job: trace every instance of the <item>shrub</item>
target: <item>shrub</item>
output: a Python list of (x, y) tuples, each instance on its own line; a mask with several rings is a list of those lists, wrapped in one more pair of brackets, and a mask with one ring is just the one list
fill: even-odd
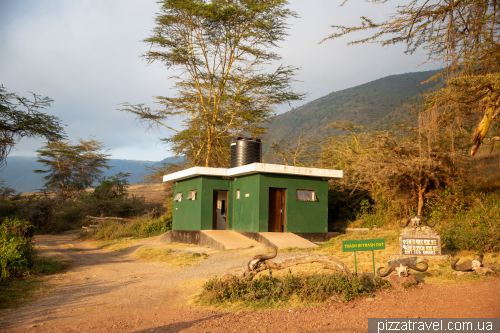
[(30, 223), (16, 219), (12, 219), (6, 218), (0, 226), (0, 281), (2, 282), (12, 278), (21, 276), (31, 268), (34, 262), (34, 250), (32, 242), (33, 231), (33, 227)]
[(225, 278), (212, 278), (205, 283), (200, 299), (204, 303), (216, 305), (241, 302), (247, 305), (262, 305), (267, 306), (282, 302), (286, 302), (295, 297), (301, 301), (317, 303), (332, 300), (349, 301), (359, 296), (364, 296), (375, 290), (381, 284), (375, 285), (371, 279), (365, 276), (350, 278), (340, 274), (327, 274), (308, 276), (299, 276), (289, 273), (281, 278), (273, 277), (271, 271), (269, 275), (262, 275), (251, 281), (245, 281), (236, 276)]

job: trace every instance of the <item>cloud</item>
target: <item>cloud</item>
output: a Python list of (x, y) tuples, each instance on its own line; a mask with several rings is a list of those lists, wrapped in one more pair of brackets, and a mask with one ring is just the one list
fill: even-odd
[[(158, 139), (172, 134), (165, 130), (145, 133), (145, 128), (136, 122), (133, 116), (117, 110), (121, 102), (144, 103), (154, 107), (154, 96), (174, 95), (173, 82), (168, 79), (169, 72), (159, 64), (148, 65), (139, 56), (149, 48), (142, 40), (150, 35), (154, 25), (154, 18), (159, 6), (155, 0), (129, 0), (83, 1), (66, 0), (38, 1), (1, 0), (0, 5), (0, 65), (1, 81), (9, 90), (25, 95), (30, 91), (53, 98), (56, 102), (45, 112), (61, 117), (71, 140), (93, 136), (103, 142), (115, 158), (160, 160), (172, 155)], [(324, 0), (309, 1), (293, 0), (291, 6), (302, 18), (290, 20), (290, 35), (277, 51), (282, 55), (284, 63), (301, 67), (298, 77), (297, 90), (310, 92), (309, 100), (343, 89), (393, 74), (416, 71), (415, 67), (423, 57), (402, 55), (403, 47), (382, 48), (378, 45), (361, 45), (346, 47), (347, 38), (317, 44), (321, 39), (334, 31), (327, 26), (331, 24), (357, 24), (361, 15), (371, 15), (381, 20), (390, 6), (350, 2), (339, 8), (340, 1)], [(22, 140), (12, 155), (36, 155), (35, 151), (44, 142), (35, 140)], [(282, 106), (277, 112), (287, 111), (290, 106)], [(179, 127), (179, 120), (175, 120), (172, 125)], [(419, 70), (434, 68), (430, 65)]]

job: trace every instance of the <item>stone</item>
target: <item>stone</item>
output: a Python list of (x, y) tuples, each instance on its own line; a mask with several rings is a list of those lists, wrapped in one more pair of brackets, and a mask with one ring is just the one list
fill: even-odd
[(478, 267), (475, 271), (476, 274), (482, 276), (493, 275), (494, 273), (494, 271), (487, 267)]
[(401, 234), (401, 235), (422, 236), (437, 235), (438, 233), (437, 231), (433, 230), (429, 227), (428, 226), (424, 226), (422, 227), (416, 227), (418, 228), (412, 227), (406, 227), (402, 229)]
[(397, 275), (392, 275), (388, 278), (388, 282), (390, 283), (393, 288), (403, 288), (403, 285), (412, 285), (414, 286), (418, 284), (418, 282), (413, 274), (411, 274), (406, 277), (400, 277)]
[(423, 261), (423, 260), (432, 261), (434, 260), (447, 262), (446, 261), (450, 260), (450, 256), (448, 255), (425, 256), (405, 255), (397, 254), (389, 255), (388, 262), (390, 262), (401, 259), (403, 262), (408, 259), (416, 257), (417, 259), (417, 263)]
[(388, 266), (389, 267), (393, 264), (398, 264), (409, 263), (416, 266), (417, 264), (417, 257), (415, 256), (408, 257), (406, 256), (397, 256), (403, 258), (396, 258), (392, 260), (391, 261), (391, 257), (396, 257), (394, 256), (389, 257)]
[[(436, 232), (427, 227), (421, 228), (409, 228), (412, 230), (403, 229), (399, 238), (400, 252), (401, 255), (422, 256), (437, 256), (441, 255), (441, 238)], [(423, 229), (427, 228), (430, 230), (420, 232), (418, 229)]]
[(454, 275), (458, 277), (463, 276), (468, 276), (473, 274), (473, 272), (469, 271), (456, 271), (452, 273)]

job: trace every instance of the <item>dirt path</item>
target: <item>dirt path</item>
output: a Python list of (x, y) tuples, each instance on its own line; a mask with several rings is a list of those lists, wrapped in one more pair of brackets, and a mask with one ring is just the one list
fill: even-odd
[[(74, 232), (61, 235), (37, 237), (37, 245), (48, 251), (56, 251), (74, 262), (69, 270), (52, 281), (54, 288), (38, 300), (8, 313), (0, 318), (0, 330), (7, 332), (256, 332), (367, 332), (367, 318), (399, 318), (500, 317), (500, 277), (494, 277), (474, 283), (450, 285), (423, 285), (417, 289), (379, 292), (375, 298), (358, 300), (344, 304), (334, 303), (318, 307), (287, 310), (230, 312), (211, 310), (190, 305), (190, 300), (208, 276), (238, 271), (256, 249), (229, 251), (215, 251), (199, 248), (187, 249), (196, 252), (211, 251), (211, 257), (198, 265), (183, 269), (175, 269), (163, 263), (146, 263), (138, 260), (130, 253), (143, 244), (138, 244), (124, 252), (108, 252), (90, 247), (87, 243), (76, 240)], [(300, 253), (279, 253), (284, 258), (300, 255)], [(155, 246), (155, 240), (149, 240), (147, 246)]]

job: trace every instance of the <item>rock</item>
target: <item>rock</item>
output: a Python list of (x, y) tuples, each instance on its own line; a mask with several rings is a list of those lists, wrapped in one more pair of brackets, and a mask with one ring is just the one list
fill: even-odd
[(463, 276), (468, 276), (473, 274), (473, 272), (469, 271), (456, 271), (452, 273), (454, 275), (458, 277)]
[(393, 275), (388, 278), (389, 283), (390, 283), (393, 288), (403, 288), (403, 285), (407, 287), (411, 285), (415, 287), (418, 283), (414, 275), (411, 274), (406, 277), (400, 277), (397, 275)]
[(428, 226), (424, 226), (422, 227), (416, 227), (418, 228), (412, 227), (406, 227), (401, 231), (401, 235), (424, 236), (431, 235), (436, 235), (439, 233), (438, 232), (433, 230), (429, 227)]
[[(416, 266), (417, 264), (417, 257), (415, 256), (413, 257), (408, 257), (398, 258), (393, 260), (389, 260), (392, 258), (389, 258), (388, 264), (389, 268), (392, 264), (400, 264), (409, 263)], [(391, 257), (393, 257), (392, 255)]]
[(476, 274), (482, 276), (493, 275), (494, 273), (494, 271), (487, 267), (478, 267), (475, 271)]

